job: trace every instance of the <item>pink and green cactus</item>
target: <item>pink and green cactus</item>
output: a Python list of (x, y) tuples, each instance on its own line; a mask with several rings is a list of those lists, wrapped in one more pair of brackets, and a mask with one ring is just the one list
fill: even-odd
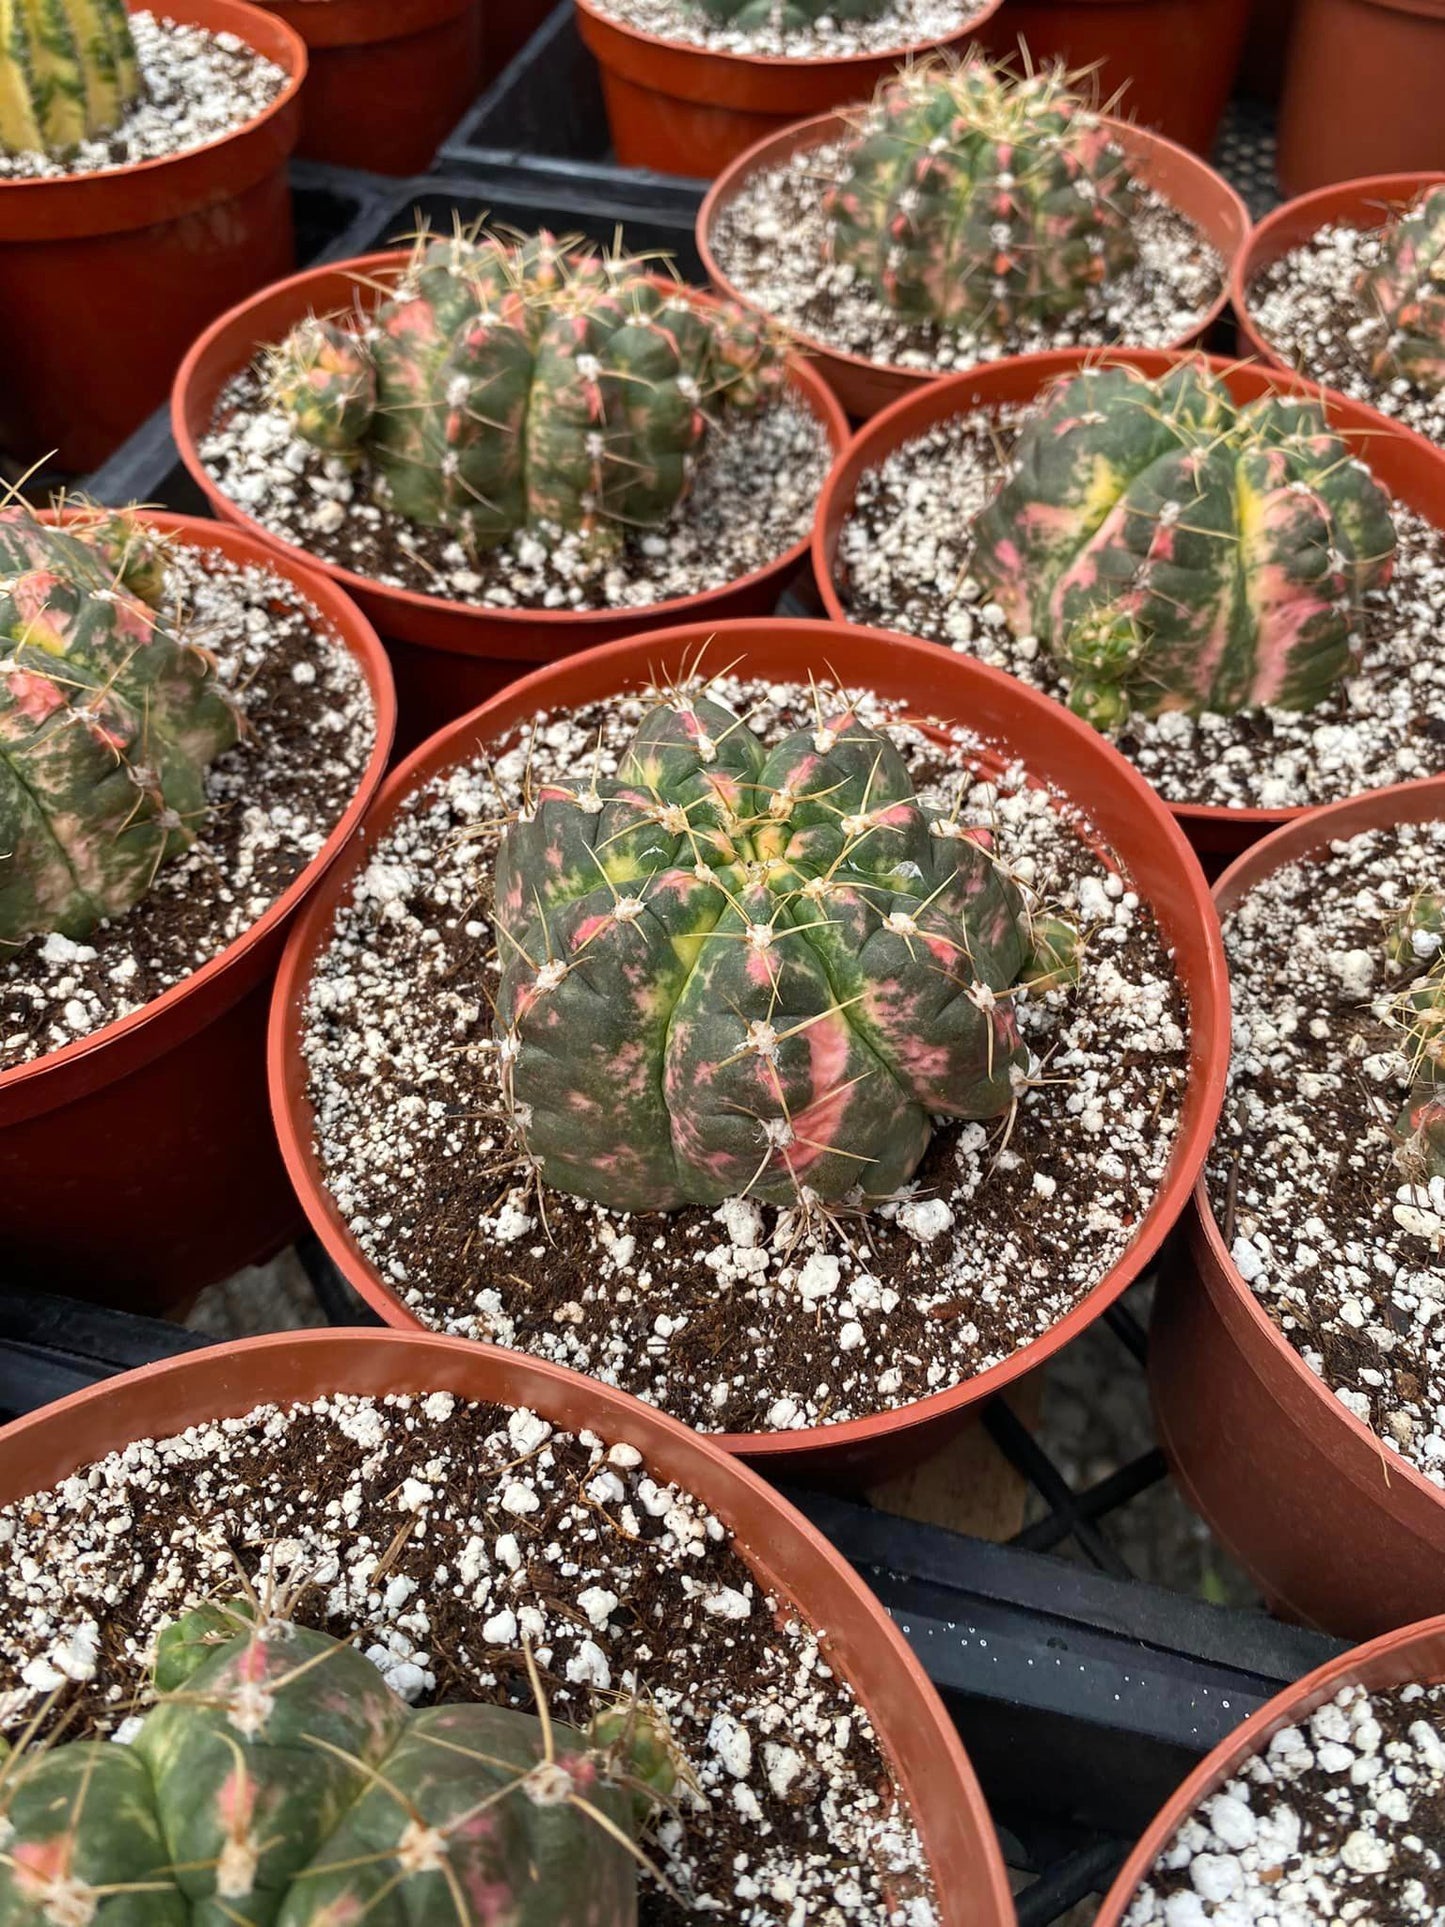
[(125, 0), (0, 0), (0, 153), (41, 152), (61, 159), (84, 141), (113, 131), (144, 92)]
[(601, 256), (543, 234), (519, 247), (485, 234), (422, 242), (407, 272), (362, 330), (312, 319), (301, 324), (271, 358), (268, 391), (299, 437), (334, 455), (369, 456), (378, 500), (419, 524), (453, 529), (482, 550), (526, 528), (544, 535), (578, 532), (603, 553), (620, 545), (629, 531), (663, 526), (688, 492), (694, 460), (711, 423), (729, 410), (752, 409), (781, 392), (785, 361), (780, 347), (739, 309), (658, 280), (640, 260)]
[(76, 1742), (0, 1761), (0, 1927), (361, 1927), (457, 1927), (461, 1921), (505, 1927), (634, 1927), (637, 1907), (637, 1825), (677, 1784), (672, 1752), (658, 1721), (626, 1706), (602, 1716), (607, 1729), (587, 1735), (509, 1708), (461, 1703), (412, 1712), (354, 1648), (280, 1620), (255, 1621), (248, 1608), (210, 1607), (182, 1622), (157, 1656), (158, 1701), (131, 1743)]
[(715, 21), (742, 30), (768, 29), (786, 31), (811, 26), (824, 16), (839, 24), (876, 19), (892, 4), (892, 0), (691, 0), (695, 9)]
[(1015, 635), (1037, 637), (1069, 680), (1071, 707), (1101, 730), (1170, 710), (1228, 712), (1269, 705), (1302, 710), (1319, 703), (1358, 661), (1365, 596), (1389, 577), (1396, 551), (1390, 498), (1313, 401), (1278, 395), (1239, 407), (1202, 360), (1191, 358), (1154, 381), (1125, 365), (1095, 366), (1047, 391), (1018, 439), (1005, 482), (975, 526), (974, 573), (1002, 608)]
[(1384, 234), (1379, 263), (1361, 275), (1355, 290), (1378, 319), (1378, 343), (1372, 355), (1372, 373), (1383, 381), (1403, 380), (1430, 394), (1445, 390), (1445, 184), (1425, 192)]
[(864, 276), (900, 316), (994, 339), (1086, 309), (1104, 281), (1134, 265), (1133, 220), (1138, 198), (1125, 157), (1104, 122), (1072, 92), (1061, 69), (1016, 78), (976, 54), (957, 65), (925, 62), (886, 83), (859, 126), (827, 204), (832, 259)]
[[(496, 912), (503, 973), (497, 1003), (499, 1054), (518, 1130), (546, 1185), (617, 1209), (662, 1211), (747, 1194), (767, 1203), (888, 1198), (915, 1174), (937, 1117), (988, 1120), (1009, 1111), (1028, 1063), (1011, 1002), (1034, 957), (1019, 894), (977, 839), (923, 807), (893, 741), (842, 707), (767, 751), (742, 720), (709, 695), (678, 691), (646, 713), (613, 781), (574, 790), (549, 784), (504, 835), (496, 864)], [(1040, 971), (1069, 969), (1068, 946), (1051, 938)]]
[(133, 518), (102, 515), (67, 529), (48, 526), (23, 506), (0, 511), (0, 950), (50, 932), (76, 939), (133, 908), (149, 890), (162, 864), (194, 842), (208, 815), (207, 765), (239, 739), (238, 713), (207, 652), (189, 640), (160, 607), (165, 558), (155, 536)]
[(1418, 890), (1391, 924), (1386, 937), (1386, 958), (1392, 969), (1417, 973), (1399, 994), (1394, 1005), (1394, 1019), (1412, 1075), (1412, 1091), (1396, 1125), (1399, 1166), (1418, 1182), (1445, 1178), (1445, 896), (1435, 889)]

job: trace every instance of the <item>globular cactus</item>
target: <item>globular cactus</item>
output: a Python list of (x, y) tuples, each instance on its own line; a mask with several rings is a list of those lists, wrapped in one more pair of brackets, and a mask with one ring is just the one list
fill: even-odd
[(713, 20), (742, 30), (763, 29), (786, 31), (811, 26), (824, 17), (838, 23), (872, 20), (882, 16), (893, 0), (692, 0), (696, 9)]
[[(921, 806), (896, 745), (845, 707), (766, 750), (739, 717), (707, 695), (678, 692), (647, 712), (612, 781), (577, 790), (550, 783), (503, 835), (495, 872), (502, 975), (497, 1007), (500, 1061), (520, 1135), (545, 1184), (617, 1209), (662, 1211), (747, 1194), (767, 1203), (887, 1198), (912, 1177), (929, 1142), (934, 1116), (988, 1120), (1009, 1110), (1027, 1065), (1010, 998), (1034, 961), (1019, 894), (975, 838)], [(1040, 974), (1069, 968), (1066, 943), (1050, 937)]]
[(144, 92), (125, 0), (0, 0), (0, 151), (10, 153), (41, 152), (62, 159), (84, 141), (113, 131)]
[(0, 511), (0, 951), (41, 933), (85, 937), (102, 919), (120, 917), (146, 895), (162, 863), (191, 844), (207, 819), (206, 766), (239, 738), (238, 714), (207, 653), (189, 641), (159, 605), (165, 561), (155, 536), (132, 518), (100, 515), (67, 529), (47, 526), (22, 506)]
[(1226, 386), (1198, 359), (1181, 362), (1156, 381), (1123, 364), (1093, 367), (1049, 390), (1019, 436), (1006, 480), (975, 526), (974, 573), (1002, 608), (1015, 635), (1038, 637), (1070, 680), (1070, 706), (1101, 730), (1168, 710), (1229, 712), (1268, 705), (1304, 710), (1321, 701), (1358, 660), (1364, 596), (1389, 578), (1396, 549), (1390, 498), (1334, 432), (1317, 402), (1279, 395), (1236, 407)]
[(1411, 1066), (1413, 1090), (1397, 1122), (1397, 1162), (1416, 1182), (1445, 1179), (1445, 947), (1445, 897), (1433, 889), (1421, 889), (1392, 922), (1386, 937), (1386, 959), (1396, 970), (1425, 967), (1400, 993), (1393, 1008), (1402, 1050)]
[(658, 282), (638, 260), (600, 256), (542, 234), (520, 247), (494, 237), (460, 235), (423, 244), (393, 294), (360, 330), (314, 319), (303, 323), (273, 355), (268, 392), (300, 437), (331, 453), (364, 452), (375, 466), (377, 498), (416, 523), (456, 530), (482, 550), (525, 528), (582, 533), (600, 551), (618, 546), (628, 531), (663, 525), (688, 491), (693, 460), (713, 419), (727, 409), (750, 409), (781, 390), (783, 352), (740, 310)]
[(0, 1767), (0, 1924), (13, 1927), (360, 1927), (456, 1927), (462, 1921), (520, 1927), (634, 1927), (638, 1868), (634, 1843), (639, 1816), (672, 1792), (677, 1777), (655, 1721), (628, 1712), (608, 1713), (609, 1734), (588, 1736), (510, 1709), (459, 1703), (413, 1713), (354, 1648), (280, 1620), (253, 1622), (248, 1610), (210, 1607), (181, 1624), (157, 1657), (158, 1700), (131, 1743), (79, 1742), (12, 1757)]
[(827, 202), (832, 258), (863, 275), (901, 317), (997, 339), (1028, 325), (1060, 319), (1088, 306), (1102, 281), (1132, 266), (1138, 256), (1132, 228), (1138, 198), (1126, 160), (1107, 127), (1071, 90), (1061, 69), (1016, 79), (977, 55), (955, 66), (925, 63), (884, 84), (850, 146), (843, 175)]
[(1371, 358), (1372, 373), (1382, 380), (1402, 379), (1431, 394), (1445, 390), (1445, 188), (1444, 184), (1427, 192), (1397, 221), (1386, 230), (1379, 264), (1361, 274), (1355, 290), (1378, 318), (1378, 343)]

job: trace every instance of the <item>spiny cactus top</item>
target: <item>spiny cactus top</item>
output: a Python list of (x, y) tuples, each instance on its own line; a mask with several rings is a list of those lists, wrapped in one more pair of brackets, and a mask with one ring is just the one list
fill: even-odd
[(1018, 438), (1009, 477), (976, 524), (974, 572), (1000, 604), (1015, 634), (1038, 636), (1071, 678), (1071, 707), (1101, 729), (1167, 710), (1230, 712), (1265, 705), (1304, 710), (1320, 701), (1356, 661), (1364, 594), (1389, 578), (1396, 546), (1389, 498), (1312, 401), (1274, 395), (1241, 407), (1201, 360), (1190, 358), (1154, 382), (1126, 365), (1100, 365), (1054, 386)]
[(301, 437), (333, 453), (363, 449), (375, 465), (379, 497), (416, 523), (455, 528), (481, 549), (527, 527), (583, 532), (601, 549), (618, 545), (628, 530), (663, 525), (688, 490), (692, 461), (712, 418), (728, 408), (749, 408), (781, 389), (783, 355), (740, 310), (655, 281), (641, 261), (591, 254), (542, 234), (519, 249), (490, 236), (424, 242), (395, 291), (360, 334), (328, 321), (306, 321), (275, 354), (269, 388)]
[(1396, 1161), (1417, 1183), (1445, 1178), (1445, 897), (1439, 890), (1423, 889), (1415, 894), (1392, 924), (1386, 940), (1386, 958), (1395, 972), (1415, 973), (1397, 998), (1395, 1013), (1402, 1045), (1411, 1067), (1414, 1088), (1396, 1126), (1400, 1142)]
[(61, 159), (85, 140), (113, 131), (143, 92), (125, 0), (0, 0), (0, 152), (42, 152)]
[(506, 1708), (459, 1704), (413, 1713), (354, 1648), (283, 1622), (249, 1623), (245, 1611), (211, 1607), (164, 1634), (156, 1674), (162, 1696), (130, 1745), (84, 1741), (9, 1760), (0, 1769), (0, 1924), (15, 1927), (350, 1927), (458, 1927), (459, 1921), (523, 1927), (634, 1927), (638, 1868), (628, 1847), (642, 1811), (675, 1787), (670, 1757), (648, 1723), (608, 1714), (609, 1734), (585, 1736)]
[(877, 19), (892, 4), (892, 0), (690, 0), (695, 10), (712, 19), (740, 29), (767, 28), (782, 31), (810, 26), (823, 16), (840, 23)]
[(497, 1005), (501, 1054), (520, 1131), (547, 1185), (620, 1209), (665, 1210), (746, 1193), (767, 1202), (889, 1196), (912, 1176), (929, 1141), (932, 1116), (990, 1119), (1007, 1111), (1026, 1062), (1009, 1001), (1029, 951), (1017, 893), (978, 843), (921, 807), (896, 746), (845, 709), (767, 750), (736, 715), (704, 695), (679, 694), (647, 712), (613, 782), (574, 791), (550, 784), (504, 835), (498, 855), (496, 912), (504, 971)]
[(1445, 389), (1445, 188), (1445, 184), (1427, 192), (1385, 232), (1380, 261), (1360, 277), (1356, 291), (1380, 317), (1382, 337), (1372, 359), (1373, 374), (1384, 380), (1403, 379), (1431, 394)]
[(1021, 326), (1063, 317), (1087, 305), (1101, 282), (1135, 263), (1132, 223), (1137, 197), (1127, 163), (1106, 125), (1071, 92), (1060, 69), (1017, 79), (975, 55), (958, 65), (924, 64), (885, 84), (851, 144), (845, 175), (827, 199), (833, 259), (858, 270), (901, 316), (998, 338)]
[(238, 739), (238, 716), (208, 654), (187, 640), (158, 605), (165, 571), (152, 536), (126, 517), (61, 530), (44, 524), (19, 505), (0, 513), (0, 949), (54, 931), (75, 939), (132, 908), (149, 889), (162, 863), (192, 843), (207, 817), (205, 778), (208, 763)]

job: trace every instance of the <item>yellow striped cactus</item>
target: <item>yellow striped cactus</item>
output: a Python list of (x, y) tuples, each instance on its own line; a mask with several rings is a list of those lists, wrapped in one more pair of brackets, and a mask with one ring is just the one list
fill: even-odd
[(84, 141), (112, 132), (142, 95), (143, 86), (124, 0), (0, 0), (0, 150), (9, 153), (39, 152), (62, 159)]

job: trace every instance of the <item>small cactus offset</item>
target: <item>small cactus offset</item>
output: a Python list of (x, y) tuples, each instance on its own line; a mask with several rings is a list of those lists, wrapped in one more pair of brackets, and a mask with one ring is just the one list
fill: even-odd
[(1427, 192), (1385, 232), (1380, 262), (1361, 276), (1355, 289), (1378, 318), (1378, 344), (1372, 356), (1372, 373), (1382, 381), (1404, 380), (1430, 394), (1445, 390), (1445, 188), (1445, 184)]
[(781, 32), (811, 26), (823, 17), (842, 24), (879, 18), (891, 4), (893, 0), (691, 0), (695, 10), (720, 23), (743, 30), (770, 29)]
[(128, 516), (104, 516), (64, 529), (45, 525), (24, 507), (0, 511), (0, 950), (53, 931), (75, 939), (129, 910), (148, 892), (162, 863), (192, 844), (207, 816), (206, 766), (239, 738), (238, 715), (206, 652), (188, 641), (158, 605), (164, 581), (164, 556), (155, 536)]
[(828, 198), (832, 258), (865, 276), (900, 316), (997, 340), (1022, 327), (1063, 318), (1089, 305), (1102, 281), (1133, 266), (1136, 254), (1132, 223), (1138, 197), (1124, 156), (1107, 127), (1070, 89), (1061, 69), (1016, 79), (977, 55), (958, 65), (922, 64), (885, 84), (850, 145), (844, 176)]
[(1312, 401), (1274, 395), (1240, 407), (1202, 361), (1189, 359), (1154, 381), (1125, 365), (1100, 365), (1058, 384), (1046, 394), (1018, 439), (1007, 480), (975, 526), (974, 573), (1000, 605), (1015, 635), (1038, 637), (1069, 679), (1071, 707), (1101, 730), (1170, 710), (1228, 712), (1269, 705), (1302, 710), (1319, 703), (1359, 659), (1364, 595), (1389, 578), (1396, 550), (1390, 499)]
[(677, 1784), (663, 1730), (635, 1709), (608, 1714), (609, 1731), (588, 1736), (504, 1707), (458, 1704), (412, 1712), (353, 1647), (247, 1609), (212, 1606), (180, 1623), (157, 1657), (159, 1700), (130, 1744), (80, 1741), (0, 1763), (0, 1923), (8, 1927), (340, 1927), (456, 1927), (463, 1921), (521, 1927), (632, 1927), (636, 1920), (637, 1825)]
[(38, 152), (62, 159), (83, 142), (114, 131), (143, 91), (125, 0), (0, 0), (0, 153)]
[(592, 254), (543, 234), (520, 246), (484, 234), (423, 242), (395, 290), (360, 331), (315, 318), (302, 323), (272, 356), (270, 399), (290, 417), (297, 436), (333, 454), (364, 453), (375, 466), (377, 498), (417, 524), (454, 529), (480, 550), (523, 530), (579, 532), (602, 553), (619, 546), (628, 531), (664, 525), (689, 488), (692, 462), (712, 421), (729, 409), (753, 408), (781, 390), (783, 354), (740, 310), (655, 281), (642, 261)]
[(1386, 957), (1392, 968), (1419, 972), (1398, 996), (1393, 1012), (1403, 1051), (1411, 1067), (1413, 1089), (1397, 1123), (1397, 1163), (1416, 1183), (1445, 1178), (1445, 946), (1445, 894), (1424, 888), (1415, 894), (1391, 925), (1386, 938)]
[[(549, 784), (504, 834), (496, 864), (496, 911), (503, 972), (497, 1005), (500, 1060), (519, 1134), (545, 1185), (618, 1209), (662, 1211), (744, 1195), (777, 1204), (889, 1198), (914, 1175), (937, 1117), (989, 1120), (1009, 1111), (1028, 1063), (1010, 999), (1035, 963), (1019, 893), (975, 838), (922, 807), (894, 743), (843, 707), (767, 751), (742, 720), (707, 694), (678, 691), (647, 711), (613, 781), (576, 790)], [(1071, 969), (1071, 946), (1053, 930), (1036, 967), (1039, 979)]]

